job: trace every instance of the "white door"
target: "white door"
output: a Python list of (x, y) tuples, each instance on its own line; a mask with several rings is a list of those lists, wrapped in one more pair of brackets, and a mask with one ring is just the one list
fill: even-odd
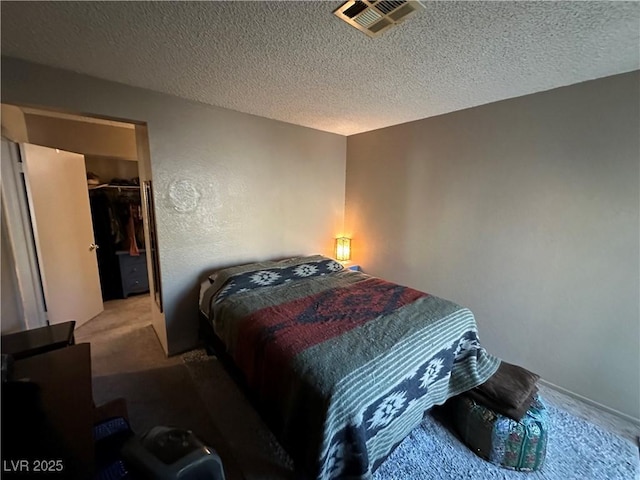
[(72, 320), (79, 326), (103, 311), (103, 306), (86, 178), (84, 155), (28, 144), (22, 144), (23, 160), (27, 188), (48, 317), (51, 324)]

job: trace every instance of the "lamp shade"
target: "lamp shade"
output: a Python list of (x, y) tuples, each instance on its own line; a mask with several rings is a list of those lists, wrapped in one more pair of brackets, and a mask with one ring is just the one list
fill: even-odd
[(348, 261), (351, 257), (351, 239), (347, 237), (337, 237), (336, 240), (336, 259), (339, 261)]

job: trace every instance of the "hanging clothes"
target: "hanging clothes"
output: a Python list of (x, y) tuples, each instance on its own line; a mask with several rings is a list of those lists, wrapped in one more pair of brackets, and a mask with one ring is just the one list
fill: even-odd
[(121, 274), (117, 252), (125, 251), (134, 256), (140, 256), (140, 250), (145, 247), (140, 191), (136, 189), (118, 188), (123, 186), (108, 186), (103, 188), (91, 189), (89, 193), (95, 240), (100, 247), (97, 251), (97, 256), (103, 300), (109, 300), (123, 297)]
[(136, 235), (135, 219), (137, 212), (137, 207), (130, 203), (129, 208), (129, 220), (127, 224), (127, 229), (129, 245), (129, 254), (133, 256), (139, 256), (140, 254), (137, 244)]

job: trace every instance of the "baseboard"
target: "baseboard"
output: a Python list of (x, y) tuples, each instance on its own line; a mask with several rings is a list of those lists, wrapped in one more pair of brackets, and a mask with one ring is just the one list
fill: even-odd
[(581, 395), (554, 384), (543, 379), (539, 379), (539, 383), (543, 385), (582, 402), (599, 409), (616, 416), (639, 427), (640, 427), (640, 419), (636, 418), (614, 409), (606, 406)]

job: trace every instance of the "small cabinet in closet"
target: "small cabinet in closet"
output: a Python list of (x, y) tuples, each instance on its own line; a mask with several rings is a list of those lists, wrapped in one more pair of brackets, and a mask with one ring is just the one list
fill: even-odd
[(139, 255), (136, 256), (130, 255), (129, 251), (120, 251), (115, 252), (119, 260), (123, 297), (126, 298), (132, 293), (143, 293), (149, 291), (149, 287), (147, 271), (146, 255), (145, 250), (139, 250)]

